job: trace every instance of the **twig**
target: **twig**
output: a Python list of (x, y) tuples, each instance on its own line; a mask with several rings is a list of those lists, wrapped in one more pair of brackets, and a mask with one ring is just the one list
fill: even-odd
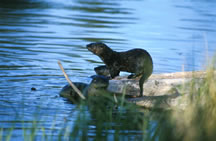
[(58, 64), (64, 75), (66, 79), (70, 85), (75, 91), (76, 92), (77, 92), (79, 96), (83, 99), (87, 99), (85, 97), (81, 92), (73, 83), (69, 78), (65, 71), (64, 70), (64, 69), (60, 61), (58, 61)]
[(116, 97), (116, 94), (114, 94), (114, 99), (115, 103), (118, 103), (118, 101)]

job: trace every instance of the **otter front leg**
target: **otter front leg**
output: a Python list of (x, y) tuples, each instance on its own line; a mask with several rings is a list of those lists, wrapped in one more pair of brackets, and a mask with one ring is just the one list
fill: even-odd
[(120, 71), (115, 69), (111, 69), (113, 68), (109, 69), (109, 70), (111, 77), (112, 78), (113, 78), (119, 75)]

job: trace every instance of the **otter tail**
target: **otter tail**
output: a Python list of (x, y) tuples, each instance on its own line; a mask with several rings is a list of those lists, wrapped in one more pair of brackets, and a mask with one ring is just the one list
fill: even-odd
[(147, 81), (148, 75), (144, 74), (143, 74), (140, 79), (139, 82), (140, 92), (140, 96), (144, 95), (143, 94), (144, 89), (143, 91), (143, 85), (145, 81), (146, 79)]

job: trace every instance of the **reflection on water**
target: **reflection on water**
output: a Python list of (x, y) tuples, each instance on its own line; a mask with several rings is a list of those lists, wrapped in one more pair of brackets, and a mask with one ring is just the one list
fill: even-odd
[[(0, 2), (0, 76), (1, 80), (0, 85), (0, 128), (8, 128), (14, 125), (19, 130), (22, 126), (19, 120), (20, 119), (27, 123), (33, 120), (34, 115), (38, 115), (49, 128), (52, 120), (58, 122), (57, 126), (61, 127), (64, 118), (71, 114), (71, 111), (75, 110), (75, 106), (66, 102), (58, 96), (58, 92), (66, 82), (62, 76), (57, 64), (57, 60), (61, 60), (65, 68), (73, 81), (78, 81), (89, 82), (89, 76), (94, 75), (93, 68), (101, 63), (101, 59), (87, 51), (85, 45), (91, 42), (100, 41), (107, 43), (110, 47), (118, 51), (122, 51), (134, 48), (142, 48), (148, 50), (153, 57), (154, 65), (154, 73), (171, 72), (181, 71), (184, 63), (184, 69), (188, 71), (203, 69), (203, 65), (206, 59), (206, 51), (211, 56), (215, 50), (216, 22), (216, 2), (203, 0), (195, 1), (188, 0), (179, 2), (170, 0), (158, 1), (143, 0), (137, 1), (124, 1), (78, 0), (38, 0), (34, 1), (20, 0), (5, 0)], [(35, 87), (38, 91), (31, 91), (31, 87)], [(77, 116), (74, 112), (72, 117)]]

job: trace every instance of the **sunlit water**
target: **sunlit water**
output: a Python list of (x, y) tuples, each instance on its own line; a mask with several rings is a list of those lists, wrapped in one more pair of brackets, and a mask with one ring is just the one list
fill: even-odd
[[(178, 1), (168, 0), (144, 0), (130, 1), (124, 0), (120, 1), (112, 0), (108, 1), (96, 0), (47, 0), (43, 1), (5, 0), (5, 2), (0, 2), (0, 101), (0, 127), (5, 129), (13, 127), (16, 129), (13, 138), (20, 138), (22, 128), (30, 126), (32, 120), (40, 119), (44, 128), (50, 128), (55, 120), (57, 130), (64, 125), (65, 118), (69, 117), (72, 123), (76, 116), (75, 105), (69, 103), (64, 99), (58, 96), (58, 92), (67, 83), (57, 64), (58, 59), (62, 62), (64, 67), (71, 79), (75, 82), (79, 81), (88, 83), (90, 80), (89, 76), (94, 74), (93, 68), (101, 64), (101, 60), (86, 49), (85, 45), (91, 42), (100, 41), (104, 42), (113, 49), (117, 51), (123, 51), (135, 48), (142, 48), (147, 50), (151, 54), (154, 64), (154, 73), (175, 72), (185, 70), (185, 71), (200, 70), (204, 69), (207, 56), (212, 56), (216, 48), (216, 44), (215, 40), (216, 34), (216, 2), (209, 0), (199, 0), (195, 1), (191, 0)], [(38, 91), (31, 91), (31, 87), (35, 87)]]

